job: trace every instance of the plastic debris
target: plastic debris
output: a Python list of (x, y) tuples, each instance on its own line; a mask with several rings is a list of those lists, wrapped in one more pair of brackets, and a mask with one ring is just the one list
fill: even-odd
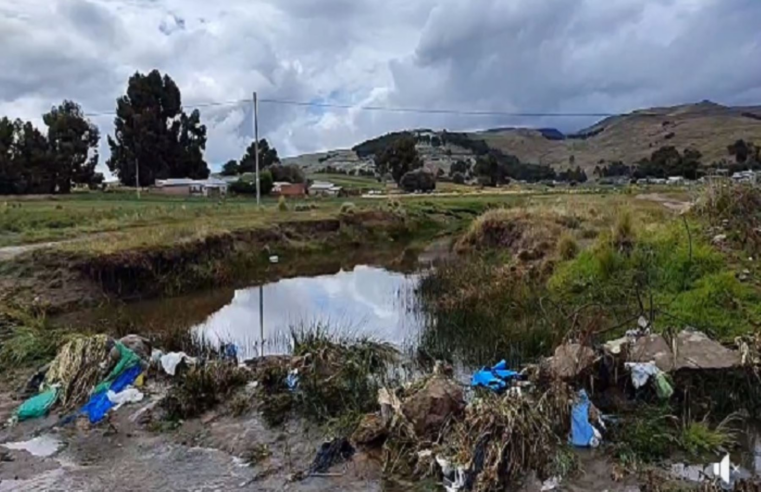
[(325, 473), (334, 465), (347, 460), (351, 459), (355, 452), (354, 448), (346, 438), (336, 438), (331, 441), (327, 441), (323, 443), (317, 453), (309, 470), (309, 475), (317, 473)]
[(646, 363), (626, 363), (625, 367), (631, 371), (632, 375), (632, 383), (637, 390), (643, 386), (652, 378), (655, 390), (659, 398), (663, 399), (667, 399), (671, 397), (674, 391), (672, 386), (665, 373), (659, 369), (655, 362), (650, 362)]
[(48, 434), (44, 434), (26, 441), (4, 443), (2, 446), (8, 449), (15, 450), (21, 450), (26, 451), (32, 455), (38, 457), (49, 457), (56, 453), (60, 448), (62, 443), (58, 438)]
[(42, 417), (46, 415), (50, 409), (55, 403), (58, 398), (58, 394), (59, 390), (57, 386), (48, 389), (31, 398), (27, 399), (17, 410), (16, 415), (19, 421)]
[(556, 490), (559, 486), (561, 481), (560, 477), (555, 476), (548, 479), (544, 481), (541, 485), (541, 492), (546, 492)]
[(591, 404), (586, 391), (582, 389), (578, 394), (578, 401), (574, 404), (571, 414), (571, 433), (570, 440), (573, 445), (579, 447), (598, 447), (601, 441), (601, 435), (592, 425), (589, 421), (589, 413)]
[(107, 397), (110, 402), (114, 404), (113, 410), (117, 410), (126, 403), (136, 403), (142, 401), (144, 397), (144, 393), (133, 387), (129, 387), (118, 393), (111, 390), (107, 391)]
[(473, 375), (471, 379), (471, 386), (476, 387), (484, 387), (496, 392), (500, 392), (507, 389), (510, 381), (519, 377), (520, 373), (508, 369), (506, 361), (502, 360), (491, 368), (484, 367)]
[(632, 378), (632, 382), (635, 388), (639, 389), (647, 383), (651, 376), (655, 376), (661, 371), (654, 362), (640, 363), (636, 363), (626, 362), (625, 367), (631, 371)]
[[(100, 422), (105, 416), (115, 405), (108, 397), (109, 390), (104, 390), (93, 395), (90, 400), (81, 410), (81, 414), (88, 416), (90, 422), (94, 424)], [(141, 366), (133, 366), (125, 371), (117, 377), (109, 387), (112, 393), (118, 394), (133, 384), (142, 371)]]
[(286, 377), (286, 385), (288, 386), (289, 390), (294, 391), (298, 386), (299, 380), (298, 369), (291, 369)]
[(190, 364), (196, 364), (196, 359), (187, 355), (183, 352), (170, 352), (172, 353), (163, 354), (160, 359), (161, 365), (164, 371), (171, 376), (175, 375), (177, 366), (183, 361), (185, 361)]

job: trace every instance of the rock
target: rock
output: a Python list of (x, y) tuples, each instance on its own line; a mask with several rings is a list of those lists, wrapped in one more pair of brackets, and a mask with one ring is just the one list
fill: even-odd
[(351, 437), (351, 441), (357, 445), (363, 445), (367, 446), (380, 443), (386, 438), (388, 432), (381, 416), (374, 414), (365, 414)]
[(650, 335), (639, 338), (631, 348), (629, 362), (645, 362), (654, 361), (658, 368), (666, 372), (687, 368), (694, 369), (725, 369), (741, 365), (741, 356), (739, 351), (727, 349), (718, 342), (710, 339), (703, 332), (684, 330), (677, 335), (674, 343), (676, 356), (664, 338), (660, 335)]
[(576, 377), (595, 362), (595, 354), (592, 348), (575, 343), (567, 343), (556, 348), (554, 356), (549, 359), (549, 367), (551, 372), (557, 377), (563, 379), (567, 379)]
[(423, 388), (403, 401), (401, 409), (403, 414), (411, 423), (415, 432), (419, 437), (436, 435), (449, 418), (462, 412), (465, 406), (462, 388), (452, 380), (444, 377), (435, 376), (428, 380)]
[(667, 372), (672, 371), (674, 364), (671, 350), (665, 339), (660, 335), (654, 334), (640, 337), (636, 340), (631, 348), (628, 360), (630, 362), (648, 362), (653, 361), (660, 370)]

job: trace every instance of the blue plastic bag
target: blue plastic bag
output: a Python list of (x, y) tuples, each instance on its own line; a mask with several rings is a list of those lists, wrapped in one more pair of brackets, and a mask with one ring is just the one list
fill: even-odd
[(590, 402), (585, 390), (581, 389), (578, 394), (580, 400), (573, 405), (571, 416), (571, 433), (570, 440), (573, 445), (579, 447), (589, 447), (594, 445), (593, 439), (595, 439), (595, 431), (589, 420), (589, 412)]
[(95, 424), (101, 421), (107, 413), (115, 405), (107, 398), (108, 390), (118, 393), (122, 391), (127, 387), (133, 384), (142, 371), (141, 365), (135, 365), (123, 371), (113, 382), (108, 389), (93, 395), (89, 401), (81, 408), (81, 414), (87, 415), (91, 423)]
[(519, 376), (519, 373), (508, 369), (506, 361), (502, 360), (491, 368), (484, 367), (473, 375), (471, 381), (471, 386), (476, 387), (484, 387), (496, 392), (500, 392), (506, 389), (510, 380)]

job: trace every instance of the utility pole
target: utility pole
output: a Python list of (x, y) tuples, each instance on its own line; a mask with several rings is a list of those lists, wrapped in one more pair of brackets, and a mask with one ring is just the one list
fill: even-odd
[(255, 168), (256, 190), (257, 207), (260, 205), (260, 180), (259, 157), (258, 121), (258, 103), (257, 92), (253, 91), (253, 121), (254, 127), (255, 149)]
[(265, 345), (264, 328), (264, 311), (263, 285), (259, 285), (259, 304), (260, 338), (260, 356), (264, 357), (265, 350), (264, 343)]

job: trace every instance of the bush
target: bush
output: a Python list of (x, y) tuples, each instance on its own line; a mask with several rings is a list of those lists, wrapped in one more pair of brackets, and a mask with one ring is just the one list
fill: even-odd
[(452, 177), (452, 181), (456, 184), (465, 184), (465, 175), (459, 172), (456, 172)]
[(420, 191), (425, 192), (429, 192), (435, 190), (436, 186), (436, 178), (432, 173), (422, 168), (405, 173), (399, 182), (399, 187), (405, 191), (410, 192)]
[(318, 208), (315, 204), (311, 203), (299, 203), (294, 206), (294, 211), (299, 212), (314, 210)]
[(353, 215), (356, 211), (356, 207), (354, 203), (350, 202), (345, 202), (341, 205), (339, 213), (343, 215)]
[(229, 184), (228, 188), (229, 192), (238, 195), (256, 195), (256, 188), (255, 183), (239, 180)]
[(574, 258), (578, 255), (579, 249), (578, 244), (572, 235), (567, 233), (563, 234), (559, 240), (557, 247), (558, 256), (563, 260), (570, 260)]
[(282, 212), (287, 212), (289, 209), (286, 200), (285, 196), (281, 195), (278, 200), (278, 210)]
[(213, 361), (201, 366), (191, 366), (189, 370), (179, 377), (179, 381), (170, 390), (167, 396), (161, 403), (162, 408), (166, 409), (169, 420), (177, 420), (186, 419), (198, 416), (218, 404), (227, 400), (237, 388), (246, 384), (250, 373), (245, 369), (239, 368), (235, 362), (223, 361)]

